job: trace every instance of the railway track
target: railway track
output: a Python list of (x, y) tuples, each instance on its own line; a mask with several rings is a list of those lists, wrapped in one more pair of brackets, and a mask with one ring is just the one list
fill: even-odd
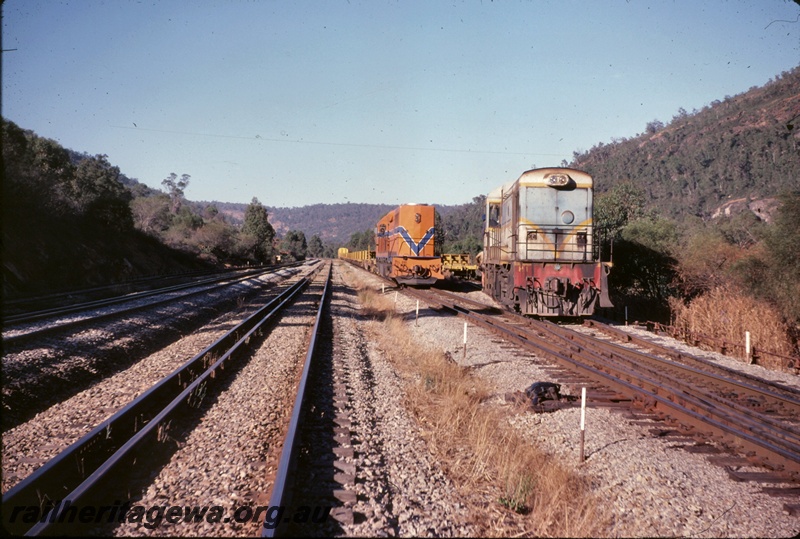
[(94, 325), (104, 320), (116, 319), (159, 306), (190, 298), (197, 295), (211, 293), (217, 290), (223, 290), (235, 284), (275, 272), (272, 268), (245, 271), (202, 279), (189, 283), (184, 283), (142, 292), (76, 304), (10, 315), (3, 319), (3, 339), (5, 346), (12, 346), (31, 341), (59, 332), (72, 331), (82, 326)]
[(143, 277), (123, 282), (86, 288), (75, 289), (32, 296), (25, 296), (4, 298), (2, 303), (4, 323), (7, 316), (17, 316), (38, 311), (51, 309), (57, 306), (66, 307), (80, 303), (87, 303), (93, 301), (99, 301), (133, 293), (185, 283), (211, 277), (215, 275), (220, 276), (226, 274), (231, 275), (242, 270), (250, 270), (254, 268), (231, 268), (223, 271), (215, 270), (211, 271), (203, 270), (185, 272), (169, 275), (163, 275)]
[[(222, 384), (241, 368), (238, 364), (246, 362), (250, 341), (256, 341), (284, 310), (310, 286), (313, 277), (304, 277), (196, 355), (182, 366), (125, 406), (4, 494), (3, 499), (4, 528), (14, 533), (44, 534), (74, 532), (76, 528), (59, 522), (61, 514), (69, 509), (61, 501), (70, 500), (70, 505), (97, 506), (109, 503), (101, 498), (109, 492), (119, 491), (119, 477), (129, 477), (131, 466), (136, 463), (138, 468), (147, 467), (153, 452), (158, 453), (169, 440), (175, 440), (176, 424), (198, 414), (203, 402), (213, 400), (214, 386)], [(49, 508), (48, 517), (25, 523), (19, 513), (12, 523), (9, 511), (21, 507), (39, 507), (41, 512)]]
[(274, 494), (269, 506), (296, 507), (299, 502), (313, 509), (330, 508), (329, 519), (285, 519), (274, 527), (264, 526), (262, 536), (347, 536), (402, 535), (468, 536), (476, 533), (466, 522), (464, 506), (452, 494), (455, 489), (428, 454), (424, 444), (416, 437), (414, 420), (403, 411), (402, 391), (398, 391), (399, 379), (392, 365), (373, 350), (362, 327), (371, 317), (363, 313), (348, 281), (349, 271), (340, 264), (333, 272), (330, 307), (320, 321), (320, 348), (308, 377), (314, 391), (307, 396), (294, 446), (296, 452), (286, 484), (285, 496), (279, 500)]
[[(425, 446), (405, 439), (416, 427), (402, 411), (403, 404), (396, 374), (380, 360), (380, 350), (374, 350), (359, 327), (370, 318), (359, 312), (355, 291), (343, 282), (341, 264), (328, 288), (332, 306), (323, 308), (323, 284), (318, 280), (309, 284), (299, 305), (289, 308), (299, 314), (271, 324), (268, 337), (251, 334), (247, 354), (235, 354), (194, 387), (172, 414), (162, 417), (155, 405), (131, 425), (101, 428), (106, 419), (94, 428), (98, 458), (89, 451), (65, 459), (85, 467), (74, 482), (87, 480), (98, 461), (122, 449), (125, 427), (133, 433), (154, 422), (149, 435), (111, 468), (112, 480), (100, 480), (74, 504), (119, 510), (126, 499), (142, 507), (219, 505), (231, 522), (161, 522), (144, 530), (141, 523), (97, 522), (81, 529), (95, 534), (175, 536), (188, 534), (339, 535), (411, 534), (471, 535), (456, 501), (446, 495), (455, 489), (425, 456)], [(791, 491), (785, 482), (794, 477), (789, 467), (753, 451), (740, 450), (742, 443), (678, 419), (663, 402), (633, 395), (590, 372), (579, 372), (569, 360), (564, 367), (541, 366), (559, 380), (590, 387), (590, 405), (632, 410), (664, 439), (679, 440), (689, 451), (730, 447), (738, 453), (713, 456), (736, 480), (779, 481), (774, 492), (784, 498)], [(546, 323), (543, 327), (479, 303), (453, 299), (434, 290), (420, 299), (441, 312), (443, 304), (485, 318), (495, 332), (501, 321), (507, 324), (500, 346), (505, 351), (526, 340), (543, 339), (535, 348), (537, 357), (555, 353), (577, 362), (584, 352), (588, 358), (641, 363), (626, 351), (610, 352), (590, 338), (584, 344), (574, 330), (562, 336), (552, 335)], [(26, 502), (3, 499), (4, 519), (10, 506), (51, 508), (45, 521), (25, 522), (31, 534), (76, 533), (76, 526), (58, 528), (63, 502), (70, 494), (58, 486), (64, 493), (38, 492)], [(791, 388), (779, 388), (790, 397), (780, 406), (769, 400), (769, 387), (740, 399), (730, 397), (730, 390), (718, 386), (704, 391), (742, 407), (766, 412), (777, 425), (794, 422)], [(202, 375), (195, 371), (173, 386), (173, 396), (187, 389)], [(754, 474), (739, 467), (756, 464), (770, 467), (769, 473)], [(291, 348), (264, 346), (263, 341), (294, 340)], [(470, 360), (476, 369), (493, 368), (479, 357)], [(417, 329), (407, 305), (414, 302), (405, 298), (405, 320)], [(294, 388), (309, 384), (314, 390), (302, 397)], [(461, 324), (445, 314), (440, 322), (447, 327)], [(306, 346), (318, 334), (316, 353)], [(421, 320), (418, 330), (422, 333), (432, 320)], [(668, 383), (658, 382), (658, 391), (665, 395)], [(744, 378), (738, 381), (756, 387), (755, 380)], [(664, 369), (650, 366), (650, 377)], [(733, 377), (730, 373), (716, 372), (718, 378)], [(596, 325), (587, 331), (600, 332), (606, 329)], [(697, 363), (685, 368), (701, 370)], [(603, 371), (598, 362), (590, 368)]]
[[(717, 442), (743, 458), (724, 460), (729, 464), (749, 464), (763, 467), (771, 473), (751, 477), (764, 481), (800, 483), (800, 392), (792, 388), (778, 386), (724, 371), (696, 358), (683, 357), (683, 364), (592, 337), (549, 322), (529, 319), (508, 313), (487, 312), (487, 306), (438, 290), (415, 290), (408, 293), (449, 310), (516, 343), (556, 361), (571, 372), (585, 378), (594, 388), (596, 398), (617, 403), (629, 402), (645, 412), (669, 421), (680, 434), (696, 436), (698, 443)], [(609, 388), (613, 393), (598, 394), (598, 385)], [(742, 480), (748, 474), (739, 474)]]
[(222, 312), (232, 312), (263, 295), (268, 296), (272, 288), (301, 269), (291, 269), (231, 282), (228, 286), (211, 285), (190, 291), (168, 293), (167, 298), (143, 300), (144, 304), (135, 301), (124, 314), (116, 308), (111, 312), (102, 312), (91, 322), (92, 313), (86, 314), (78, 326), (63, 328), (60, 319), (41, 321), (24, 331), (32, 331), (39, 336), (24, 335), (19, 339), (9, 338), (10, 328), (3, 334), (3, 406), (2, 427), (4, 432), (56, 404), (116, 373), (124, 371), (173, 342), (196, 332)]

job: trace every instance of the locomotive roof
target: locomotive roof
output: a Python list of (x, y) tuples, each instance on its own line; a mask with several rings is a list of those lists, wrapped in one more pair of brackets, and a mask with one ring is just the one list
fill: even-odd
[(586, 172), (575, 169), (559, 167), (553, 167), (551, 168), (542, 168), (529, 170), (523, 173), (517, 181), (522, 185), (545, 186), (547, 185), (545, 178), (552, 174), (567, 174), (575, 183), (580, 188), (591, 188), (593, 184), (592, 177)]
[(544, 168), (532, 169), (525, 172), (516, 180), (502, 185), (489, 192), (486, 199), (490, 202), (498, 202), (502, 200), (503, 193), (507, 193), (516, 186), (547, 187), (546, 177), (552, 174), (566, 174), (575, 182), (575, 186), (579, 188), (593, 188), (593, 182), (592, 176), (583, 171), (575, 169), (559, 167)]

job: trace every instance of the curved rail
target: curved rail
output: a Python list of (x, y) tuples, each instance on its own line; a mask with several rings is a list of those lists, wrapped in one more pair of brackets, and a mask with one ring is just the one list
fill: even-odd
[[(796, 427), (785, 421), (743, 406), (724, 395), (726, 391), (769, 399), (770, 404), (785, 407), (793, 421), (797, 421), (797, 395), (787, 396), (761, 389), (725, 377), (669, 362), (641, 352), (609, 344), (555, 325), (505, 313), (501, 316), (489, 316), (462, 306), (464, 299), (449, 294), (443, 301), (441, 291), (435, 291), (435, 300), (425, 296), (431, 291), (408, 291), (465, 317), (522, 345), (554, 359), (579, 372), (683, 423), (713, 434), (761, 457), (761, 463), (771, 469), (785, 472), (796, 480), (800, 478), (800, 441)], [(681, 371), (680, 375), (667, 376), (660, 370), (667, 365)], [(687, 372), (703, 379), (702, 383), (687, 382), (684, 378)], [(708, 389), (711, 379), (715, 389)], [(641, 367), (655, 362), (657, 366)]]

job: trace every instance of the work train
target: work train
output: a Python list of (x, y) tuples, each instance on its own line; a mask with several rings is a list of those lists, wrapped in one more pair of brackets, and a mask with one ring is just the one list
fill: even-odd
[(484, 249), (479, 264), (484, 292), (508, 308), (526, 315), (575, 317), (592, 315), (598, 307), (613, 307), (608, 295), (607, 277), (612, 263), (600, 261), (599, 242), (595, 235), (593, 224), (593, 178), (585, 172), (567, 168), (542, 168), (526, 171), (515, 181), (497, 188), (487, 195), (484, 235)]
[(429, 286), (444, 278), (441, 256), (436, 255), (435, 242), (435, 207), (427, 204), (405, 204), (391, 211), (378, 221), (375, 231), (375, 251), (362, 251), (350, 252), (345, 248), (339, 248), (339, 257), (354, 262), (372, 272), (395, 281), (400, 285), (421, 286)]

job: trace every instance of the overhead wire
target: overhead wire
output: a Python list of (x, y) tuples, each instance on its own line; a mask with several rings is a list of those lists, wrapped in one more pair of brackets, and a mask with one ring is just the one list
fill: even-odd
[(450, 148), (384, 145), (340, 142), (306, 140), (302, 139), (272, 138), (263, 137), (257, 134), (253, 136), (230, 135), (172, 130), (114, 125), (110, 125), (114, 128), (172, 134), (210, 137), (247, 140), (265, 142), (276, 142), (306, 144), (334, 146), (415, 151), (433, 151), (458, 153), (514, 155), (531, 156), (537, 155), (542, 156), (554, 156), (559, 157), (563, 154), (527, 152), (515, 152), (491, 150), (458, 149)]

